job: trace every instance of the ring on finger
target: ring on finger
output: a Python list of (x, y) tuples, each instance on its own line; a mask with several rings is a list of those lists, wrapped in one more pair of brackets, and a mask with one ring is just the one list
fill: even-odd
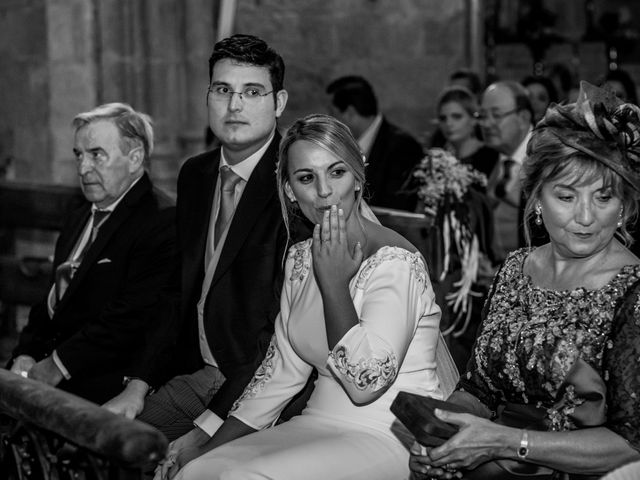
[(454, 472), (457, 470), (455, 464), (445, 464), (443, 467), (445, 471), (450, 472)]

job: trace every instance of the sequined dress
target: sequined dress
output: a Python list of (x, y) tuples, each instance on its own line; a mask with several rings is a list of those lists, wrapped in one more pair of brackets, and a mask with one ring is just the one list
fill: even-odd
[[(622, 436), (636, 449), (640, 449), (640, 370), (638, 366), (640, 351), (640, 306), (637, 283), (640, 276), (640, 265), (625, 265), (605, 286), (596, 290), (579, 289), (555, 291), (535, 286), (522, 269), (528, 254), (528, 249), (521, 249), (510, 254), (496, 278), (485, 307), (485, 317), (466, 373), (461, 377), (459, 388), (472, 393), (494, 412), (507, 403), (536, 407), (541, 416), (542, 429), (561, 431), (602, 424)], [(580, 369), (596, 373), (596, 380), (601, 379), (606, 390), (598, 408), (589, 400), (597, 389), (585, 388), (573, 380)], [(602, 412), (602, 419), (595, 418), (598, 411)]]
[[(310, 240), (292, 246), (287, 259), (280, 315), (276, 321), (275, 332), (264, 361), (230, 413), (258, 431), (217, 448), (188, 464), (177, 478), (192, 479), (319, 479), (385, 480), (409, 478), (408, 450), (412, 437), (395, 419), (389, 408), (398, 391), (405, 390), (438, 398), (443, 398), (435, 370), (440, 314), (422, 256), (397, 247), (383, 247), (363, 262), (350, 284), (350, 292), (359, 320), (329, 352), (326, 335), (322, 298), (314, 276)], [(319, 374), (313, 393), (301, 415), (272, 427), (288, 400), (303, 387), (314, 366)], [(387, 389), (377, 400), (376, 392)]]

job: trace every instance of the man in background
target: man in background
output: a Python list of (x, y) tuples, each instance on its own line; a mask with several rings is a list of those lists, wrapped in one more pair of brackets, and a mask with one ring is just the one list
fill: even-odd
[(413, 169), (423, 156), (422, 147), (410, 134), (389, 122), (378, 110), (377, 99), (372, 87), (367, 80), (359, 76), (346, 76), (337, 79), (330, 83), (326, 90), (331, 97), (330, 114), (347, 125), (358, 142), (366, 160), (366, 180), (370, 204), (375, 206), (414, 211), (416, 204), (415, 196), (404, 192), (405, 184)]
[(520, 176), (521, 168), (526, 156), (526, 149), (532, 130), (533, 110), (526, 89), (517, 82), (507, 81), (500, 81), (490, 85), (483, 94), (479, 116), (479, 121), (485, 143), (500, 153), (499, 161), (488, 179), (487, 193), (493, 201), (496, 230), (495, 234), (498, 244), (496, 249), (497, 259), (504, 259), (508, 253), (524, 245), (522, 218), (523, 201), (521, 197)]

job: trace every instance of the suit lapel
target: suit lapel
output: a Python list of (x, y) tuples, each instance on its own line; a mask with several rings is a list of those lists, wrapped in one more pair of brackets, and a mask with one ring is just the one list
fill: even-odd
[[(196, 295), (200, 295), (204, 273), (204, 260), (216, 182), (220, 157), (219, 149), (212, 154), (212, 158), (205, 162), (200, 175), (193, 179), (195, 183), (189, 187), (188, 212), (183, 212), (184, 221), (178, 228), (185, 226), (186, 232), (179, 232), (179, 235), (185, 235), (181, 245), (183, 258), (182, 279), (182, 288), (184, 293), (183, 298), (191, 298), (191, 292), (195, 289), (199, 290)], [(178, 204), (186, 197), (187, 192), (180, 192)], [(186, 196), (181, 198), (181, 194)]]
[(278, 145), (281, 137), (277, 134), (255, 168), (245, 188), (232, 220), (212, 281), (212, 287), (228, 269), (233, 262), (245, 240), (260, 217), (264, 208), (276, 193), (276, 182), (275, 171)]
[(100, 228), (97, 237), (86, 252), (63, 297), (60, 302), (58, 309), (62, 308), (65, 303), (67, 303), (79, 286), (83, 282), (90, 267), (94, 265), (100, 254), (108, 243), (111, 238), (122, 224), (129, 216), (144, 194), (148, 193), (151, 189), (151, 184), (146, 174), (141, 178), (131, 189), (104, 222)]
[[(375, 188), (379, 183), (383, 182), (385, 149), (388, 143), (389, 125), (385, 118), (383, 117), (381, 124), (367, 159), (366, 179), (371, 188)], [(376, 192), (372, 191), (372, 197), (375, 197)]]
[(385, 118), (383, 117), (380, 127), (372, 145), (371, 149), (369, 153), (367, 160), (369, 164), (369, 168), (374, 165), (377, 166), (380, 162), (380, 157), (383, 156), (383, 151), (384, 147), (387, 143), (388, 132), (389, 130), (389, 126)]
[(74, 213), (71, 221), (64, 229), (61, 233), (59, 239), (55, 259), (55, 263), (54, 268), (64, 262), (68, 259), (84, 228), (91, 214), (91, 204), (87, 202), (87, 203)]

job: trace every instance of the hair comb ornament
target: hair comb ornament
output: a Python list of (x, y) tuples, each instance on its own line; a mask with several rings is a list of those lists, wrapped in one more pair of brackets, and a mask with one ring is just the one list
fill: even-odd
[(566, 145), (582, 152), (613, 170), (631, 185), (635, 190), (640, 191), (640, 107), (620, 100), (610, 88), (600, 88), (582, 80), (578, 97), (575, 103), (564, 105), (552, 105), (545, 116), (538, 124), (536, 128), (548, 128)]

